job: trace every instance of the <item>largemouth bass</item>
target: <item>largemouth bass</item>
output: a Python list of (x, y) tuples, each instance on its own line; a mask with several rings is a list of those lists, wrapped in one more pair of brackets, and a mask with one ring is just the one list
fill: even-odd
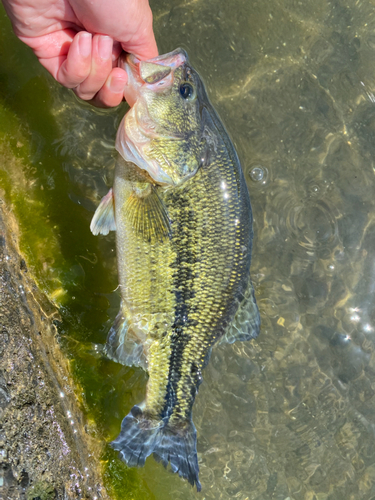
[(260, 319), (250, 278), (250, 266), (252, 243), (252, 215), (248, 191), (237, 155), (224, 127), (210, 103), (200, 77), (190, 65), (185, 51), (179, 49), (148, 61), (140, 61), (130, 54), (124, 64), (129, 77), (125, 96), (131, 107), (119, 127), (115, 147), (120, 153), (115, 172), (114, 187), (102, 200), (92, 220), (91, 229), (94, 234), (107, 234), (111, 230), (116, 230), (118, 269), (122, 301), (121, 309), (107, 337), (106, 352), (115, 361), (144, 368), (149, 375), (145, 402), (135, 406), (123, 420), (120, 434), (111, 444), (129, 466), (142, 466), (150, 454), (187, 480), (200, 491), (199, 472), (196, 445), (196, 430), (192, 421), (192, 407), (213, 345), (219, 341), (249, 340), (259, 334)]

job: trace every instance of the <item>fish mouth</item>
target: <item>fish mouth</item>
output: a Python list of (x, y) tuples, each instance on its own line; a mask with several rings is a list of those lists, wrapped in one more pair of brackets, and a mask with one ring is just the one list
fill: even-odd
[(128, 80), (124, 90), (124, 95), (127, 102), (132, 107), (141, 94), (142, 90), (146, 88), (156, 92), (161, 91), (172, 86), (173, 82), (174, 72), (177, 68), (188, 62), (188, 55), (183, 49), (179, 48), (171, 52), (144, 61), (139, 59), (134, 54), (128, 54), (120, 58), (119, 66), (127, 72)]
[(169, 186), (174, 186), (187, 179), (187, 175), (181, 176), (173, 173), (173, 160), (162, 154), (164, 162), (168, 167), (169, 173), (162, 167), (157, 159), (148, 157), (147, 148), (151, 141), (160, 137), (171, 141), (175, 140), (179, 141), (183, 137), (176, 131), (166, 130), (152, 119), (149, 113), (147, 94), (152, 93), (157, 93), (173, 88), (175, 70), (188, 63), (188, 57), (184, 49), (177, 49), (172, 52), (144, 61), (131, 54), (121, 58), (119, 64), (127, 73), (128, 79), (124, 92), (125, 98), (131, 108), (125, 116), (119, 127), (116, 140), (116, 149), (125, 160), (131, 162), (149, 173), (150, 177), (158, 184)]
[(126, 61), (130, 64), (134, 65), (138, 64), (142, 62), (147, 62), (175, 69), (183, 64), (188, 61), (188, 56), (185, 50), (180, 48), (178, 48), (173, 51), (169, 53), (160, 55), (150, 59), (146, 61), (142, 61), (132, 54), (126, 54)]

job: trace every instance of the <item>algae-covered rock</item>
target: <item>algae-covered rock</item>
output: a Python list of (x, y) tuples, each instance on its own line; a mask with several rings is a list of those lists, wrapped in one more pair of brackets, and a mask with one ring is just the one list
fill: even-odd
[(27, 500), (51, 500), (56, 498), (56, 491), (52, 484), (46, 482), (40, 481), (28, 490), (27, 495)]
[(27, 267), (17, 248), (17, 225), (15, 219), (2, 201), (0, 208), (0, 498), (33, 500), (99, 498), (107, 498), (97, 467), (99, 462), (92, 455), (99, 455), (99, 449), (94, 450), (85, 432), (83, 416), (75, 402), (73, 381), (70, 376), (68, 363), (62, 354), (56, 341), (53, 321), (59, 315), (41, 294), (28, 274)]

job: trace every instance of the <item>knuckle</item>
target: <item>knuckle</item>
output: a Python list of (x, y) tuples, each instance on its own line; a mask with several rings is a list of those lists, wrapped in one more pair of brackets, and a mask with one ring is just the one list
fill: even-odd
[(79, 86), (74, 89), (73, 90), (76, 95), (81, 99), (87, 101), (93, 99), (96, 94), (96, 92), (90, 92), (82, 90)]
[(109, 108), (117, 106), (121, 103), (122, 99), (122, 95), (114, 95), (116, 94), (106, 92), (102, 90), (98, 92), (94, 98), (93, 103), (96, 106), (102, 108)]
[(73, 74), (72, 72), (71, 78), (80, 83), (82, 83), (89, 75), (89, 69), (83, 68), (76, 68), (74, 72)]
[(87, 77), (87, 75), (85, 72), (81, 71), (80, 72), (76, 71), (72, 72), (73, 71), (61, 71), (57, 78), (57, 81), (63, 85), (68, 88), (75, 88), (83, 83)]

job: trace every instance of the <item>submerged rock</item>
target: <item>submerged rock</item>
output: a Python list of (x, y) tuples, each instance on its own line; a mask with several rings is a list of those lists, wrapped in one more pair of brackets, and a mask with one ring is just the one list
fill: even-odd
[(38, 290), (28, 273), (26, 263), (19, 254), (17, 244), (17, 224), (0, 199), (0, 498), (34, 500), (100, 498), (108, 498), (98, 469), (100, 445), (93, 442), (85, 432), (84, 417), (77, 405), (68, 364), (61, 351), (56, 340), (56, 332), (53, 322), (59, 315)]

